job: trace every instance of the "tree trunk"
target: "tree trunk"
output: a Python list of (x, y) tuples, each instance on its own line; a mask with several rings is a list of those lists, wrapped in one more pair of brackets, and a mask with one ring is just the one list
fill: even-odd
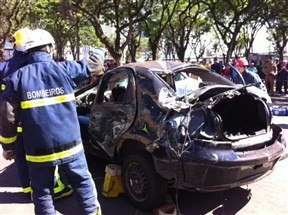
[(278, 47), (277, 52), (278, 50), (279, 60), (283, 60), (284, 58), (284, 48), (285, 47), (282, 46)]
[(178, 59), (182, 62), (186, 61), (185, 60), (185, 53), (186, 49), (184, 47), (180, 46), (181, 47), (177, 47), (177, 53)]
[(4, 57), (4, 50), (2, 46), (0, 49), (0, 62), (4, 61), (5, 60)]
[[(287, 44), (288, 39), (287, 41), (286, 36), (285, 34), (283, 35), (282, 36), (283, 39), (282, 44), (281, 44), (280, 40), (277, 40), (276, 38), (276, 44), (277, 52), (279, 56), (279, 59), (282, 60), (284, 59), (284, 50)], [(274, 38), (275, 40), (275, 37)]]
[(152, 56), (152, 60), (157, 60), (157, 46), (152, 46), (151, 48)]
[(230, 43), (226, 43), (226, 45), (228, 49), (226, 54), (226, 58), (225, 61), (223, 61), (225, 64), (229, 62), (231, 57), (233, 57), (232, 54), (236, 46), (236, 42), (235, 40), (231, 40), (231, 41)]
[(121, 57), (119, 57), (115, 58), (115, 59), (117, 66), (121, 66), (122, 64), (122, 62)]
[(131, 60), (132, 62), (136, 62), (136, 52), (137, 48), (136, 47), (136, 43), (134, 42), (135, 43), (131, 43), (130, 48), (129, 46), (130, 49), (129, 53), (130, 51)]
[(226, 55), (225, 64), (229, 63), (229, 61), (232, 56), (233, 49), (232, 51), (231, 47), (228, 47), (228, 49)]
[(152, 60), (157, 60), (158, 50), (159, 39), (157, 39), (151, 40), (149, 37), (149, 44), (152, 54)]

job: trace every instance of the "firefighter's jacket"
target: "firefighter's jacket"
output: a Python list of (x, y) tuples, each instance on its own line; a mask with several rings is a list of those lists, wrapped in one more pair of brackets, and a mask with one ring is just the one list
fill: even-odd
[(74, 159), (83, 149), (75, 103), (75, 98), (73, 90), (76, 85), (82, 81), (89, 78), (90, 74), (85, 61), (78, 62), (72, 61), (60, 62), (56, 63), (48, 53), (44, 52), (35, 52), (29, 55), (29, 64), (23, 67), (12, 74), (6, 82), (6, 89), (3, 94), (1, 104), (1, 119), (4, 126), (1, 132), (0, 140), (7, 148), (12, 147), (15, 142), (17, 135), (17, 126), (19, 118), (21, 118), (23, 138), (26, 155), (26, 159), (30, 165), (56, 165), (68, 162)]
[[(13, 53), (13, 57), (7, 60), (0, 63), (0, 81), (2, 82), (3, 79), (10, 75), (17, 70), (22, 67), (26, 65), (27, 65), (28, 57), (28, 55), (19, 51), (15, 50)], [(4, 89), (2, 88), (1, 88), (2, 90)]]
[[(4, 89), (5, 91), (6, 86), (3, 79), (8, 77), (17, 70), (22, 67), (28, 64), (28, 55), (27, 53), (23, 53), (16, 50), (13, 53), (13, 57), (7, 60), (0, 63), (0, 102)], [(5, 145), (7, 144), (3, 145), (2, 146), (4, 150), (8, 147), (8, 149), (10, 149), (12, 148)], [(0, 132), (2, 129), (2, 124), (0, 119)], [(1, 135), (0, 137), (1, 139)]]

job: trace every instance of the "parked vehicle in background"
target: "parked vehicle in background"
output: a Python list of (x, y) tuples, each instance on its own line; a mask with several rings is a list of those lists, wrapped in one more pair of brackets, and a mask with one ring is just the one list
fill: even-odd
[(140, 63), (132, 63), (117, 67), (106, 73), (99, 82), (80, 89), (75, 93), (83, 141), (86, 151), (122, 166), (122, 181), (126, 192), (133, 204), (142, 209), (151, 209), (159, 206), (164, 203), (168, 187), (194, 191), (208, 192), (223, 190), (248, 184), (256, 181), (271, 173), (275, 166), (285, 151), (286, 143), (280, 127), (271, 123), (272, 116), (269, 104), (269, 98), (253, 85), (239, 86), (227, 79), (202, 67), (187, 63), (163, 61), (152, 61)]

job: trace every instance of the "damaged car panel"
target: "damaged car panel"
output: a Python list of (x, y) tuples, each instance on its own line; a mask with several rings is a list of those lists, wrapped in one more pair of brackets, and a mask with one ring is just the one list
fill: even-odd
[(224, 78), (201, 67), (186, 63), (152, 61), (141, 63), (133, 63), (118, 67), (106, 73), (98, 84), (86, 87), (75, 92), (83, 142), (86, 150), (98, 156), (122, 165), (122, 181), (126, 192), (131, 200), (138, 208), (151, 209), (160, 205), (164, 202), (168, 187), (207, 192), (227, 189), (251, 183), (260, 179), (272, 172), (275, 165), (284, 153), (286, 144), (281, 128), (271, 123), (272, 116), (269, 105), (269, 97), (264, 94), (257, 93), (256, 86), (239, 86)]
[(96, 101), (92, 107), (90, 116), (89, 131), (94, 146), (96, 145), (101, 147), (110, 157), (113, 157), (117, 146), (118, 141), (121, 139), (121, 135), (126, 132), (134, 121), (136, 112), (136, 104), (135, 93), (130, 86), (134, 84), (130, 82), (134, 80), (134, 79), (130, 77), (132, 74), (125, 70), (121, 70), (119, 71), (115, 71), (106, 76), (102, 80), (102, 86), (98, 91)]

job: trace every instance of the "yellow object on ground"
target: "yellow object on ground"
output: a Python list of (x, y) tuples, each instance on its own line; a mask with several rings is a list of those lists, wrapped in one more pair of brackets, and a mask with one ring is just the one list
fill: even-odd
[(114, 164), (108, 164), (105, 169), (105, 173), (106, 172), (103, 186), (102, 193), (105, 197), (117, 197), (120, 193), (124, 193), (125, 192), (122, 184), (121, 173), (121, 166)]

